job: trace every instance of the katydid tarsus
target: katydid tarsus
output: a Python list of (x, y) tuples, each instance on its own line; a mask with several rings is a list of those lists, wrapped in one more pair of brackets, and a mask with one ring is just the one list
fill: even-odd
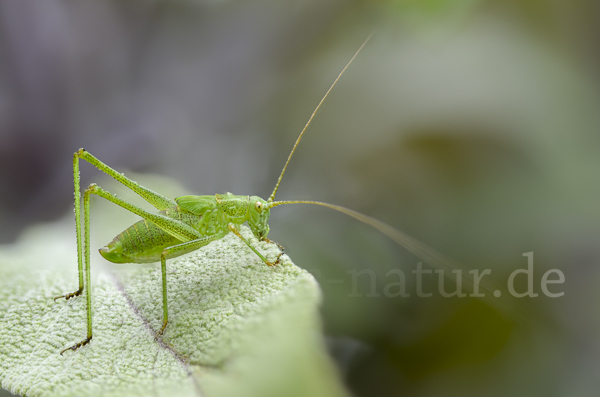
[[(106, 246), (99, 250), (101, 255), (112, 263), (144, 263), (160, 261), (162, 277), (163, 323), (155, 337), (162, 335), (168, 323), (167, 282), (166, 261), (198, 249), (233, 232), (268, 266), (279, 265), (284, 249), (277, 244), (282, 252), (270, 262), (239, 231), (240, 226), (246, 222), (257, 239), (276, 244), (268, 239), (270, 209), (283, 204), (313, 204), (337, 210), (372, 226), (434, 267), (445, 267), (456, 268), (452, 262), (424, 244), (380, 221), (344, 207), (316, 201), (275, 201), (275, 195), (292, 156), (315, 114), (345, 71), (368, 41), (370, 36), (362, 44), (331, 85), (313, 112), (296, 140), (271, 194), (267, 200), (256, 196), (234, 195), (230, 193), (213, 195), (187, 196), (170, 199), (143, 186), (123, 175), (102, 162), (82, 148), (74, 153), (73, 162), (76, 231), (78, 255), (79, 287), (77, 291), (54, 298), (71, 298), (81, 295), (85, 289), (87, 309), (87, 337), (80, 342), (61, 351), (61, 355), (67, 350), (76, 350), (92, 341), (92, 322), (90, 266), (90, 225), (89, 212), (91, 195), (97, 195), (143, 218), (118, 235)], [(79, 160), (86, 161), (126, 186), (156, 208), (158, 212), (150, 212), (122, 200), (93, 183), (83, 193), (83, 233), (81, 229), (80, 179)]]

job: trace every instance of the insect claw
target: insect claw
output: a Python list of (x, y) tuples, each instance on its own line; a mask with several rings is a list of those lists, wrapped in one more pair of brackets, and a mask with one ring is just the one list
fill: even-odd
[(61, 351), (60, 354), (62, 356), (64, 352), (68, 350), (72, 350), (74, 351), (81, 347), (85, 346), (87, 344), (91, 341), (92, 337), (91, 336), (72, 346)]
[(281, 256), (285, 253), (281, 252), (277, 257), (275, 261), (273, 262), (267, 262), (267, 265), (270, 266), (275, 266), (282, 263), (281, 258)]
[(82, 291), (83, 290), (79, 290), (72, 293), (70, 293), (66, 295), (58, 296), (54, 298), (54, 301), (58, 300), (56, 299), (64, 298), (67, 300), (68, 300), (76, 296), (77, 296), (81, 295)]
[(165, 329), (167, 325), (168, 321), (164, 321), (163, 325), (159, 332), (156, 335), (154, 339), (155, 341), (159, 339), (159, 336), (162, 336)]

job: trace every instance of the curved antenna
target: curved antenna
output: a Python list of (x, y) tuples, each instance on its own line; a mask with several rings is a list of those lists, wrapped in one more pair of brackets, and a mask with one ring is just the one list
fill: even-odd
[(426, 263), (435, 268), (461, 269), (463, 266), (440, 253), (420, 241), (381, 221), (351, 209), (336, 205), (317, 201), (297, 200), (291, 201), (276, 201), (269, 205), (270, 208), (286, 204), (311, 204), (326, 207), (348, 215), (376, 229), (387, 236), (395, 242), (423, 260)]
[(519, 306), (517, 301), (508, 302), (504, 299), (491, 299), (492, 296), (496, 297), (497, 291), (501, 291), (503, 288), (488, 280), (483, 281), (481, 276), (477, 276), (477, 283), (469, 274), (465, 266), (458, 262), (442, 254), (426, 244), (391, 226), (381, 221), (351, 209), (336, 205), (317, 201), (297, 200), (291, 201), (279, 201), (273, 202), (267, 205), (269, 209), (280, 205), (289, 204), (311, 204), (326, 207), (345, 214), (358, 220), (376, 229), (410, 252), (418, 257), (431, 267), (439, 269), (461, 270), (460, 277), (469, 280), (473, 285), (477, 284), (481, 290), (485, 291), (485, 295), (479, 293), (478, 297), (485, 299), (492, 305), (510, 316), (515, 317), (521, 322), (526, 321), (528, 315), (520, 304)]
[(279, 177), (272, 193), (267, 201), (268, 202), (273, 202), (274, 198), (287, 167), (305, 131), (306, 131), (312, 120), (324, 101), (327, 97), (342, 75), (349, 66), (360, 52), (373, 35), (373, 33), (371, 33), (355, 53), (346, 65), (339, 74), (319, 103), (309, 118), (306, 124), (299, 135), (290, 153)]

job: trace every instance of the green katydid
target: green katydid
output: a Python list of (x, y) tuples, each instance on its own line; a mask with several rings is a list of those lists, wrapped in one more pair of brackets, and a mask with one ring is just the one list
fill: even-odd
[[(324, 206), (344, 213), (374, 227), (434, 267), (447, 267), (455, 269), (459, 266), (424, 244), (380, 221), (344, 207), (316, 201), (275, 201), (275, 195), (292, 156), (315, 114), (345, 71), (368, 41), (368, 37), (338, 75), (311, 115), (298, 137), (279, 176), (273, 191), (267, 200), (254, 196), (226, 194), (187, 196), (170, 199), (143, 186), (123, 175), (102, 162), (82, 148), (74, 153), (73, 162), (76, 231), (78, 254), (79, 290), (56, 298), (69, 299), (82, 294), (85, 286), (87, 310), (87, 337), (80, 342), (61, 351), (61, 355), (67, 350), (76, 350), (92, 341), (92, 315), (91, 304), (89, 207), (91, 194), (98, 195), (143, 218), (118, 235), (106, 246), (99, 250), (101, 255), (111, 263), (136, 263), (161, 262), (163, 310), (163, 324), (156, 337), (162, 335), (168, 323), (166, 261), (198, 249), (233, 232), (268, 266), (278, 265), (284, 249), (277, 244), (282, 252), (272, 261), (267, 260), (239, 231), (240, 226), (247, 222), (254, 236), (261, 240), (276, 244), (268, 239), (270, 210), (279, 205), (300, 203)], [(95, 184), (91, 184), (83, 193), (84, 220), (82, 241), (80, 206), (80, 184), (79, 159), (85, 160), (127, 187), (158, 209), (156, 213), (147, 211), (118, 198)]]

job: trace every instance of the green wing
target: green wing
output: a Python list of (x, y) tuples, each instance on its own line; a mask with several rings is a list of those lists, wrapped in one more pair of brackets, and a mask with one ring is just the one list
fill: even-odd
[(217, 204), (216, 200), (214, 195), (202, 195), (198, 196), (194, 195), (189, 195), (187, 196), (182, 196), (175, 199), (179, 207), (193, 214), (200, 216), (204, 214), (208, 210), (216, 208)]

